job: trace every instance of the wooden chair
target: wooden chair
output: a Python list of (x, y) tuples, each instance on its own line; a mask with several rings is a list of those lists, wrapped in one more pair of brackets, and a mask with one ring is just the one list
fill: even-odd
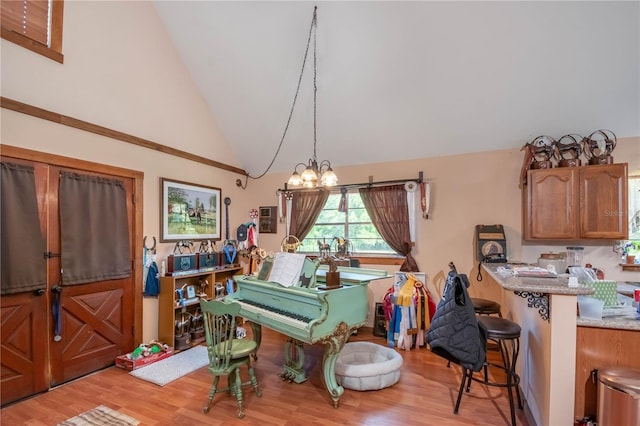
[[(200, 305), (203, 315), (209, 360), (209, 371), (214, 375), (213, 382), (209, 395), (207, 404), (202, 411), (207, 414), (211, 407), (216, 393), (225, 392), (235, 396), (238, 402), (238, 418), (244, 418), (242, 386), (252, 385), (258, 398), (262, 396), (255, 373), (250, 361), (251, 355), (256, 351), (257, 343), (252, 339), (236, 339), (236, 320), (241, 306), (237, 303), (226, 303), (219, 301), (208, 301), (202, 300)], [(240, 368), (245, 364), (248, 368), (250, 379), (244, 382), (241, 378)], [(227, 376), (227, 388), (218, 388), (220, 376)]]

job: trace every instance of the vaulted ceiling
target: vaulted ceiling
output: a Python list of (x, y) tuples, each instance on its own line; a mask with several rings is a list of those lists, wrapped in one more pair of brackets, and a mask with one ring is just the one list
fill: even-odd
[(218, 126), (239, 157), (243, 168), (254, 177), (264, 172), (282, 144), (271, 171), (291, 171), (296, 163), (307, 162), (313, 152), (313, 49), (310, 53), (289, 129), (283, 138), (303, 62), (314, 6), (318, 6), (317, 45), (317, 158), (330, 160), (335, 167), (520, 147), (542, 133), (557, 138), (569, 133), (586, 135), (598, 129), (610, 129), (619, 137), (640, 135), (640, 3), (636, 2), (509, 2), (357, 1), (274, 1), (162, 1), (153, 3)]

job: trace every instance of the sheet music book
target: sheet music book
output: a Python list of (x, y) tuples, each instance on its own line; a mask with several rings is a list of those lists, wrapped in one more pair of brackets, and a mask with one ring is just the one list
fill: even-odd
[(276, 282), (286, 287), (294, 286), (298, 284), (306, 256), (307, 255), (285, 252), (277, 252), (274, 256), (273, 263), (269, 277), (269, 281)]

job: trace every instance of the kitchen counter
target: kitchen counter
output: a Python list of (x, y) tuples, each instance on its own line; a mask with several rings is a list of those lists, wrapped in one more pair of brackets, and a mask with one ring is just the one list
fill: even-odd
[(600, 320), (577, 318), (577, 325), (583, 327), (593, 327), (624, 330), (631, 330), (640, 331), (640, 322), (637, 315), (635, 317), (627, 316), (606, 317)]
[[(576, 376), (576, 358), (578, 330), (583, 334), (602, 333), (607, 336), (630, 335), (634, 339), (640, 335), (640, 321), (623, 317), (609, 317), (598, 321), (577, 318), (577, 296), (594, 294), (593, 289), (584, 285), (568, 287), (568, 277), (562, 275), (558, 278), (520, 277), (509, 274), (505, 264), (483, 264), (483, 270), (488, 273), (487, 286), (498, 286), (500, 298), (497, 302), (501, 304), (503, 316), (514, 321), (521, 326), (520, 354), (516, 367), (528, 418), (536, 425), (569, 425), (574, 423), (574, 404), (584, 405), (580, 395), (576, 400), (576, 393), (581, 390), (576, 385), (576, 379), (582, 380), (582, 376)], [(605, 339), (598, 334), (597, 340)], [(613, 342), (611, 348), (617, 347)], [(526, 265), (512, 265), (517, 267)]]
[[(516, 276), (511, 273), (513, 266), (501, 264), (484, 264), (483, 267), (505, 290), (516, 291), (522, 291), (549, 294), (584, 295), (594, 294), (594, 289), (581, 284), (577, 287), (568, 287), (568, 274), (562, 274), (557, 278), (522, 277)], [(520, 267), (524, 265), (514, 265)]]
[[(594, 293), (593, 288), (580, 284), (579, 287), (568, 287), (568, 275), (562, 274), (557, 278), (544, 278), (520, 277), (512, 275), (510, 265), (498, 264), (485, 264), (484, 268), (492, 277), (497, 282), (506, 290), (512, 291), (519, 294), (526, 293), (538, 293), (542, 295), (550, 295), (554, 294), (563, 295), (589, 295)], [(577, 326), (595, 327), (604, 328), (630, 330), (640, 330), (640, 321), (637, 314), (630, 316), (618, 316), (606, 317), (601, 320), (585, 319), (577, 317)], [(632, 295), (634, 286), (628, 283), (618, 284), (618, 290), (621, 294)], [(548, 312), (549, 317), (552, 313)]]
[(544, 425), (570, 425), (574, 423), (575, 381), (575, 368), (566, 368), (575, 365), (577, 325), (577, 296), (593, 294), (594, 290), (586, 286), (568, 287), (568, 277), (552, 278), (520, 277), (504, 273), (498, 273), (500, 267), (509, 266), (504, 264), (483, 264), (483, 269), (488, 273), (487, 286), (498, 286), (500, 298), (497, 302), (501, 304), (503, 316), (514, 321), (521, 327), (520, 344), (520, 354), (516, 367), (520, 379), (521, 395), (525, 402), (526, 414), (531, 424)]

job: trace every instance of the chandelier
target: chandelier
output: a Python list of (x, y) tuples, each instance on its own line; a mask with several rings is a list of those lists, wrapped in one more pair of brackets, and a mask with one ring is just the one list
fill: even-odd
[[(313, 156), (309, 159), (308, 163), (299, 163), (294, 167), (294, 171), (288, 181), (288, 185), (295, 186), (302, 186), (308, 188), (314, 188), (319, 185), (328, 187), (336, 185), (338, 180), (336, 174), (332, 169), (331, 164), (328, 160), (318, 161), (316, 156), (317, 136), (317, 101), (317, 65), (316, 44), (317, 22), (317, 6), (315, 6), (302, 68), (299, 80), (299, 85), (301, 80), (309, 50), (312, 34), (313, 36)], [(298, 171), (299, 166), (305, 167), (301, 174)]]

